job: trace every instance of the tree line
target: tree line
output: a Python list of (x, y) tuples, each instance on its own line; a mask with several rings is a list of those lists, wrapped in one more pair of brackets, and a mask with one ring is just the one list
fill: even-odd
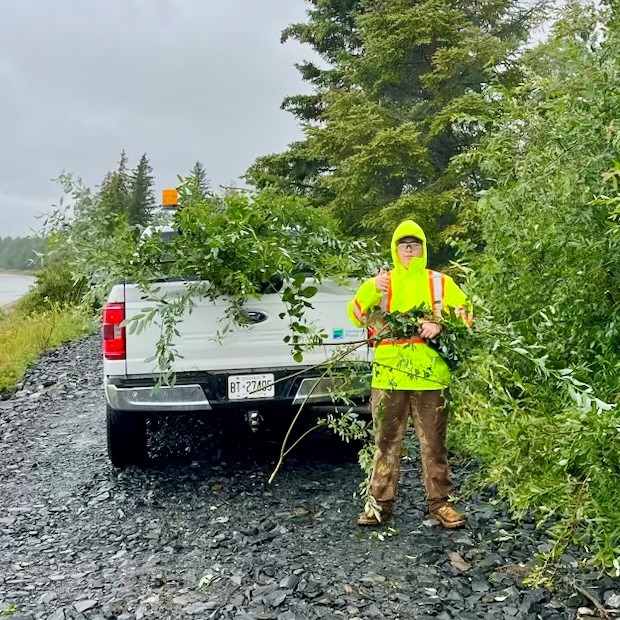
[(40, 237), (8, 237), (0, 237), (0, 269), (13, 270), (36, 270), (40, 265), (40, 256), (46, 252), (46, 243), (44, 239)]
[[(98, 189), (94, 194), (93, 199), (101, 216), (111, 222), (109, 229), (113, 230), (120, 221), (138, 231), (147, 225), (151, 220), (155, 211), (159, 204), (155, 196), (153, 171), (146, 153), (142, 155), (135, 169), (129, 169), (128, 157), (123, 149), (116, 168), (106, 173)], [(49, 248), (48, 236), (44, 233), (22, 237), (0, 237), (0, 269), (15, 270), (39, 270), (44, 263), (44, 257)], [(210, 183), (203, 163), (198, 160), (187, 175), (195, 184), (198, 194), (203, 197), (211, 195)], [(84, 216), (95, 216), (91, 211)]]

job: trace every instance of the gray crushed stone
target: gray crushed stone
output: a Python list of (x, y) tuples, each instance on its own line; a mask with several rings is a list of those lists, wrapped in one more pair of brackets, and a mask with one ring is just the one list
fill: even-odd
[[(99, 340), (96, 335), (49, 352), (28, 374), (21, 388), (0, 403), (0, 610), (13, 609), (12, 620), (123, 620), (197, 618), (271, 620), (320, 619), (573, 620), (593, 604), (575, 589), (532, 591), (522, 584), (534, 557), (551, 543), (530, 518), (515, 523), (489, 492), (467, 501), (468, 528), (450, 533), (426, 518), (417, 460), (404, 463), (399, 501), (392, 526), (373, 533), (354, 526), (360, 503), (353, 497), (361, 478), (354, 449), (325, 434), (314, 434), (296, 450), (273, 485), (267, 484), (291, 412), (276, 412), (265, 430), (252, 436), (239, 414), (182, 416), (150, 424), (151, 463), (145, 468), (113, 469), (106, 456), (105, 415)], [(584, 568), (574, 550), (562, 557), (563, 571), (609, 608), (620, 609), (620, 582)], [(454, 468), (457, 481), (465, 472), (458, 462)]]

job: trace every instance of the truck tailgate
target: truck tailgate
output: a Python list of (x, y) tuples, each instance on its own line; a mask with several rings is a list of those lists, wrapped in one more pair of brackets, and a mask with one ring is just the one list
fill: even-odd
[[(191, 313), (186, 313), (176, 327), (180, 335), (174, 337), (173, 345), (180, 355), (174, 360), (174, 372), (274, 369), (296, 365), (291, 346), (284, 342), (284, 337), (290, 333), (289, 317), (279, 318), (281, 313), (287, 312), (279, 294), (266, 294), (259, 299), (247, 301), (245, 308), (254, 323), (247, 326), (229, 325), (230, 330), (224, 331), (229, 321), (225, 318), (226, 300), (199, 300)], [(324, 344), (304, 353), (303, 366), (311, 366), (322, 362), (341, 349), (336, 346), (363, 339), (366, 331), (352, 327), (347, 316), (347, 303), (352, 295), (349, 290), (332, 282), (317, 283), (312, 279), (308, 279), (305, 286), (316, 285), (319, 292), (308, 301), (315, 307), (306, 311), (306, 319), (323, 330), (328, 336)], [(126, 371), (129, 376), (157, 373), (157, 361), (145, 361), (154, 355), (160, 335), (160, 326), (154, 323), (138, 334), (127, 331), (126, 355)], [(135, 285), (126, 284), (125, 289), (125, 316), (128, 321), (149, 305)], [(182, 282), (162, 282), (160, 293), (172, 299), (184, 290), (188, 283)], [(357, 359), (367, 359), (368, 353), (366, 346), (361, 346), (354, 355)]]

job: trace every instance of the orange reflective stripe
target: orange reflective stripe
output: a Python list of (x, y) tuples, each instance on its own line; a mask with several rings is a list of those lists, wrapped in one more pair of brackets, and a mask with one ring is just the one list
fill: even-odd
[(360, 304), (358, 300), (354, 298), (354, 302), (353, 313), (357, 319), (361, 322), (365, 321), (366, 316), (362, 309)]
[(423, 338), (417, 337), (410, 337), (412, 338), (400, 339), (387, 339), (381, 340), (378, 344), (378, 346), (391, 345), (421, 344), (426, 344), (426, 342)]
[(439, 272), (429, 271), (429, 284), (431, 304), (432, 311), (435, 316), (440, 317), (442, 316), (445, 287), (445, 276)]

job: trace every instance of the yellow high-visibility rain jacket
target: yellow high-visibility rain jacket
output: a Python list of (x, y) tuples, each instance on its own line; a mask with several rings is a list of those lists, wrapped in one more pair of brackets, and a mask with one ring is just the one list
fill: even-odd
[[(397, 227), (392, 238), (391, 247), (394, 269), (390, 271), (390, 285), (387, 293), (377, 292), (374, 278), (365, 281), (358, 290), (354, 298), (348, 305), (349, 319), (358, 327), (369, 326), (369, 314), (373, 313), (373, 309), (380, 308), (379, 312), (406, 312), (422, 306), (428, 317), (439, 317), (451, 308), (469, 324), (471, 318), (471, 307), (466, 296), (450, 277), (426, 268), (427, 260), (426, 237), (421, 227), (412, 220), (406, 220)], [(388, 336), (376, 345), (374, 356), (372, 387), (387, 390), (440, 390), (448, 387), (450, 380), (450, 370), (442, 357), (421, 338), (393, 339)], [(423, 241), (423, 252), (421, 257), (413, 258), (408, 268), (404, 267), (397, 257), (397, 240), (410, 235)]]

